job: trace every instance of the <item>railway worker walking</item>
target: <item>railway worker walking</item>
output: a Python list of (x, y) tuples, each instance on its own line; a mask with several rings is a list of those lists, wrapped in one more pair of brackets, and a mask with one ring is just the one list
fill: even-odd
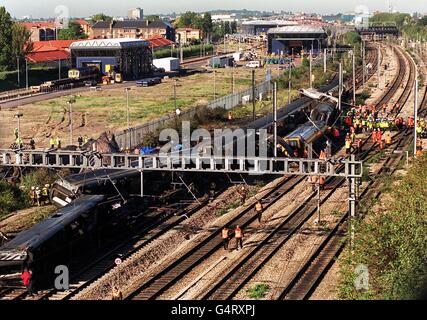
[(33, 138), (31, 138), (29, 142), (30, 146), (31, 149), (34, 150), (35, 150), (35, 142)]
[(356, 151), (359, 155), (362, 151), (362, 139), (357, 139), (356, 142)]
[(247, 195), (247, 192), (245, 186), (242, 186), (239, 191), (240, 205), (241, 206), (243, 206), (245, 203)]
[(87, 135), (85, 135), (84, 138), (84, 144), (86, 145), (89, 141), (89, 139)]
[(388, 147), (389, 146), (392, 144), (392, 139), (391, 134), (392, 133), (388, 132), (387, 133), (385, 136), (385, 143)]
[(222, 231), (222, 239), (224, 250), (228, 250), (229, 238), (229, 231), (227, 227), (224, 227)]
[(45, 184), (45, 185), (42, 189), (42, 197), (44, 204), (48, 204), (49, 202), (49, 189), (50, 185), (49, 184)]
[(261, 223), (262, 219), (263, 207), (261, 202), (259, 201), (258, 200), (255, 206), (255, 209), (257, 217), (259, 223)]
[(23, 142), (22, 138), (18, 137), (16, 140), (17, 147), (20, 149), (24, 148), (23, 147)]
[(346, 154), (349, 155), (351, 154), (351, 143), (352, 145), (351, 139), (349, 135), (347, 135), (345, 142), (345, 144)]
[(236, 243), (236, 247), (238, 251), (240, 245), (241, 250), (243, 247), (243, 233), (239, 225), (237, 225), (234, 231), (235, 235)]
[(112, 290), (112, 300), (123, 300), (123, 295), (121, 291), (122, 290), (119, 290), (117, 286), (114, 286)]
[(57, 136), (56, 141), (57, 149), (61, 149), (61, 141), (59, 137), (60, 136)]
[(30, 192), (30, 197), (32, 201), (32, 204), (33, 206), (36, 205), (37, 202), (36, 189), (34, 186), (32, 186)]
[(41, 204), (41, 191), (39, 187), (38, 188), (37, 186), (35, 191), (36, 195), (37, 205), (40, 206)]
[(78, 143), (79, 149), (81, 149), (83, 144), (83, 137), (80, 135), (78, 138)]
[(52, 136), (50, 139), (50, 148), (53, 149), (55, 148), (55, 140)]
[(24, 269), (23, 274), (22, 272), (21, 278), (25, 287), (27, 288), (27, 291), (30, 297), (31, 297), (34, 295), (33, 288), (32, 271), (29, 269)]

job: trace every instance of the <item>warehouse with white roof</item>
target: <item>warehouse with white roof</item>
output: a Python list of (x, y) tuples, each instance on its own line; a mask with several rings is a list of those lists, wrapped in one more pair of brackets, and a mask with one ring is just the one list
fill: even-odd
[(70, 47), (71, 53), (72, 67), (77, 68), (92, 66), (97, 67), (103, 75), (105, 74), (113, 67), (115, 71), (121, 73), (125, 80), (132, 80), (139, 79), (145, 75), (151, 73), (153, 61), (152, 52), (147, 41), (137, 39), (123, 38), (118, 39), (99, 39), (75, 42)]
[(287, 26), (269, 29), (268, 34), (268, 49), (269, 53), (282, 54), (290, 54), (293, 48), (294, 53), (299, 53), (303, 50), (306, 52), (313, 48), (314, 52), (317, 53), (327, 46), (327, 40), (328, 36), (324, 28), (319, 26), (303, 25), (296, 26)]

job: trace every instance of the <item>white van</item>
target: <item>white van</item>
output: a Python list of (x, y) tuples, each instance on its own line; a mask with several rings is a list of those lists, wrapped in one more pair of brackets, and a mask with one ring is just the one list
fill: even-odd
[(251, 61), (245, 65), (247, 66), (245, 67), (252, 68), (259, 68), (261, 66), (260, 61)]

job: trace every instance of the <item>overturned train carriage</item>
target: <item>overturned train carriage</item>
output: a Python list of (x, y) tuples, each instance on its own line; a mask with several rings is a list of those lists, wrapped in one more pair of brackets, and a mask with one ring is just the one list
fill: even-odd
[(91, 196), (87, 195), (80, 198), (29, 229), (21, 233), (0, 248), (0, 285), (4, 286), (11, 285), (18, 285), (20, 281), (20, 275), (24, 268), (32, 268), (34, 283), (41, 286), (52, 281), (55, 275), (55, 268), (61, 264), (71, 268), (76, 261), (83, 256), (90, 257), (104, 242), (113, 237), (121, 225), (126, 224), (126, 215), (122, 208), (122, 202), (120, 198), (110, 198), (101, 195)]

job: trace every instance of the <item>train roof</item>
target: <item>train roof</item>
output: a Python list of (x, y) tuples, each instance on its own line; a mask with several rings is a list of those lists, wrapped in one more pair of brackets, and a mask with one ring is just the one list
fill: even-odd
[(134, 169), (125, 170), (117, 169), (99, 169), (95, 170), (92, 170), (88, 172), (81, 173), (69, 175), (62, 179), (65, 181), (65, 182), (74, 186), (79, 186), (83, 185), (87, 186), (93, 183), (97, 184), (102, 181), (108, 179), (108, 175), (112, 179), (119, 179), (123, 178), (136, 176), (140, 174), (138, 170)]
[(107, 198), (103, 195), (85, 195), (72, 202), (72, 203), (58, 210), (48, 218), (35, 225), (29, 229), (20, 233), (13, 239), (0, 248), (0, 260), (2, 260), (1, 252), (20, 251), (24, 251), (29, 247), (36, 248), (43, 242), (54, 236), (59, 231), (79, 217), (83, 213), (89, 211)]
[(311, 123), (307, 123), (300, 126), (295, 130), (285, 137), (285, 140), (296, 139), (301, 139), (306, 142), (310, 143), (312, 137), (317, 135), (319, 132), (324, 130), (326, 125), (325, 122), (321, 121), (315, 121), (317, 122), (313, 122), (317, 125), (315, 126)]

